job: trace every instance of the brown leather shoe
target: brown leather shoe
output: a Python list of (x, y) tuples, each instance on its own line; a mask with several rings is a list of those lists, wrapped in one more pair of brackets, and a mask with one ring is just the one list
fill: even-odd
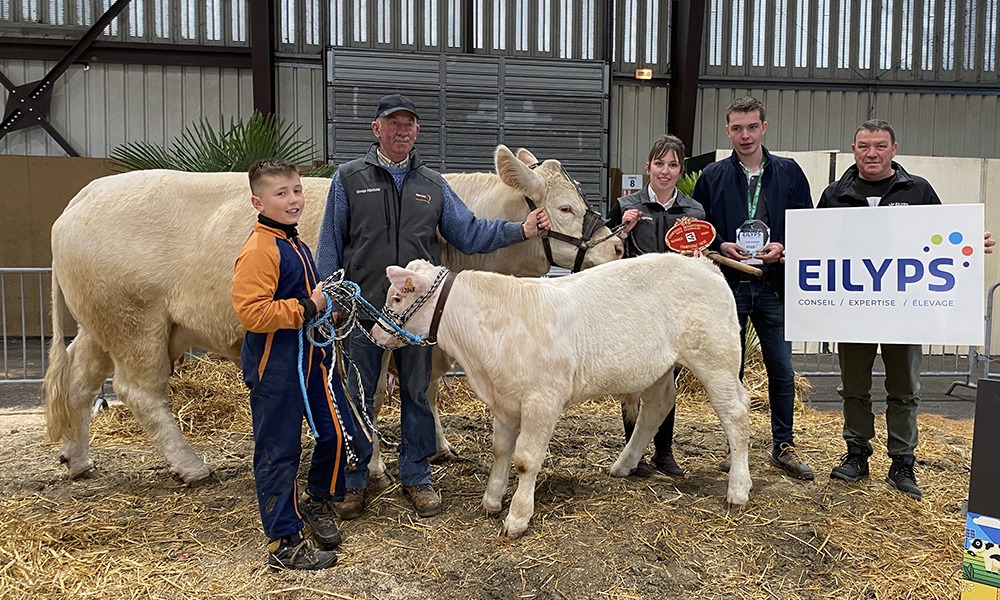
[(436, 515), (442, 511), (441, 498), (440, 494), (436, 492), (431, 484), (424, 484), (416, 486), (402, 486), (413, 505), (418, 516), (423, 517), (428, 517)]
[(380, 475), (370, 475), (367, 485), (367, 489), (375, 495), (380, 494), (391, 486), (394, 482), (392, 477), (388, 473), (383, 471)]
[(355, 519), (361, 515), (365, 507), (365, 488), (351, 488), (346, 490), (343, 502), (333, 502), (342, 520)]

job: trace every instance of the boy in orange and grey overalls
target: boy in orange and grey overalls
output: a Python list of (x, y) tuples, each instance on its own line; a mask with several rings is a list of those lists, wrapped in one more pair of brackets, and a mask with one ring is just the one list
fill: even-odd
[[(241, 353), (244, 380), (250, 390), (254, 443), (254, 476), (263, 528), (268, 540), (268, 566), (272, 569), (323, 569), (334, 565), (338, 557), (331, 550), (342, 542), (333, 501), (343, 500), (345, 459), (344, 435), (335, 413), (347, 407), (338, 373), (333, 373), (332, 385), (328, 385), (332, 353), (303, 340), (303, 324), (328, 305), (318, 282), (314, 260), (308, 247), (298, 238), (296, 228), (305, 204), (297, 166), (281, 159), (268, 159), (256, 162), (249, 171), (252, 204), (260, 213), (252, 232), (237, 258), (232, 283), (233, 306), (246, 333)], [(316, 443), (308, 473), (305, 497), (300, 503), (296, 479), (300, 461), (302, 418), (311, 413)], [(304, 519), (310, 526), (320, 550), (301, 534)]]

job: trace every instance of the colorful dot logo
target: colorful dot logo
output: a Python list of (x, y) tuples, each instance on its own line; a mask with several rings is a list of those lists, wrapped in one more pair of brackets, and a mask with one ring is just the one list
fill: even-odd
[[(951, 246), (958, 247), (962, 255), (968, 257), (974, 253), (974, 248), (970, 245), (963, 245), (964, 241), (964, 235), (960, 232), (954, 231), (947, 235), (947, 241)], [(945, 237), (940, 234), (932, 234), (930, 238), (931, 245), (936, 246), (942, 245), (945, 241)], [(924, 246), (924, 252), (930, 252), (931, 246)], [(964, 262), (963, 265), (966, 268), (970, 266), (968, 262)]]

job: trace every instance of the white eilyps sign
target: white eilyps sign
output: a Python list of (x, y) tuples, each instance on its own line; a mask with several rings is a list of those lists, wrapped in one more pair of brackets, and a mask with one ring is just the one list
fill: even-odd
[(799, 341), (982, 345), (984, 338), (984, 206), (971, 205), (898, 206), (866, 208), (834, 208), (786, 211), (785, 339)]

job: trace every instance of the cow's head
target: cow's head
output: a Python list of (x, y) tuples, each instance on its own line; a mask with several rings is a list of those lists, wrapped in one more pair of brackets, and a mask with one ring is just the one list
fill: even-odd
[[(400, 327), (417, 336), (427, 336), (431, 332), (434, 315), (442, 293), (446, 294), (444, 282), (450, 272), (443, 267), (435, 266), (423, 259), (411, 261), (406, 268), (391, 265), (385, 270), (390, 284), (383, 313)], [(389, 349), (399, 348), (407, 342), (399, 336), (394, 335), (377, 324), (371, 330), (373, 339), (380, 345)], [(445, 298), (441, 298), (441, 310)]]
[(516, 157), (505, 145), (499, 145), (495, 152), (496, 171), (505, 184), (517, 190), (524, 196), (529, 208), (541, 207), (545, 209), (550, 221), (549, 233), (541, 239), (550, 264), (575, 271), (620, 258), (625, 254), (621, 240), (611, 234), (600, 215), (590, 207), (576, 182), (565, 171), (558, 160), (546, 160), (540, 163), (528, 150), (520, 149)]
[(995, 545), (991, 542), (985, 541), (978, 538), (974, 538), (967, 549), (967, 553), (972, 556), (981, 555)]

